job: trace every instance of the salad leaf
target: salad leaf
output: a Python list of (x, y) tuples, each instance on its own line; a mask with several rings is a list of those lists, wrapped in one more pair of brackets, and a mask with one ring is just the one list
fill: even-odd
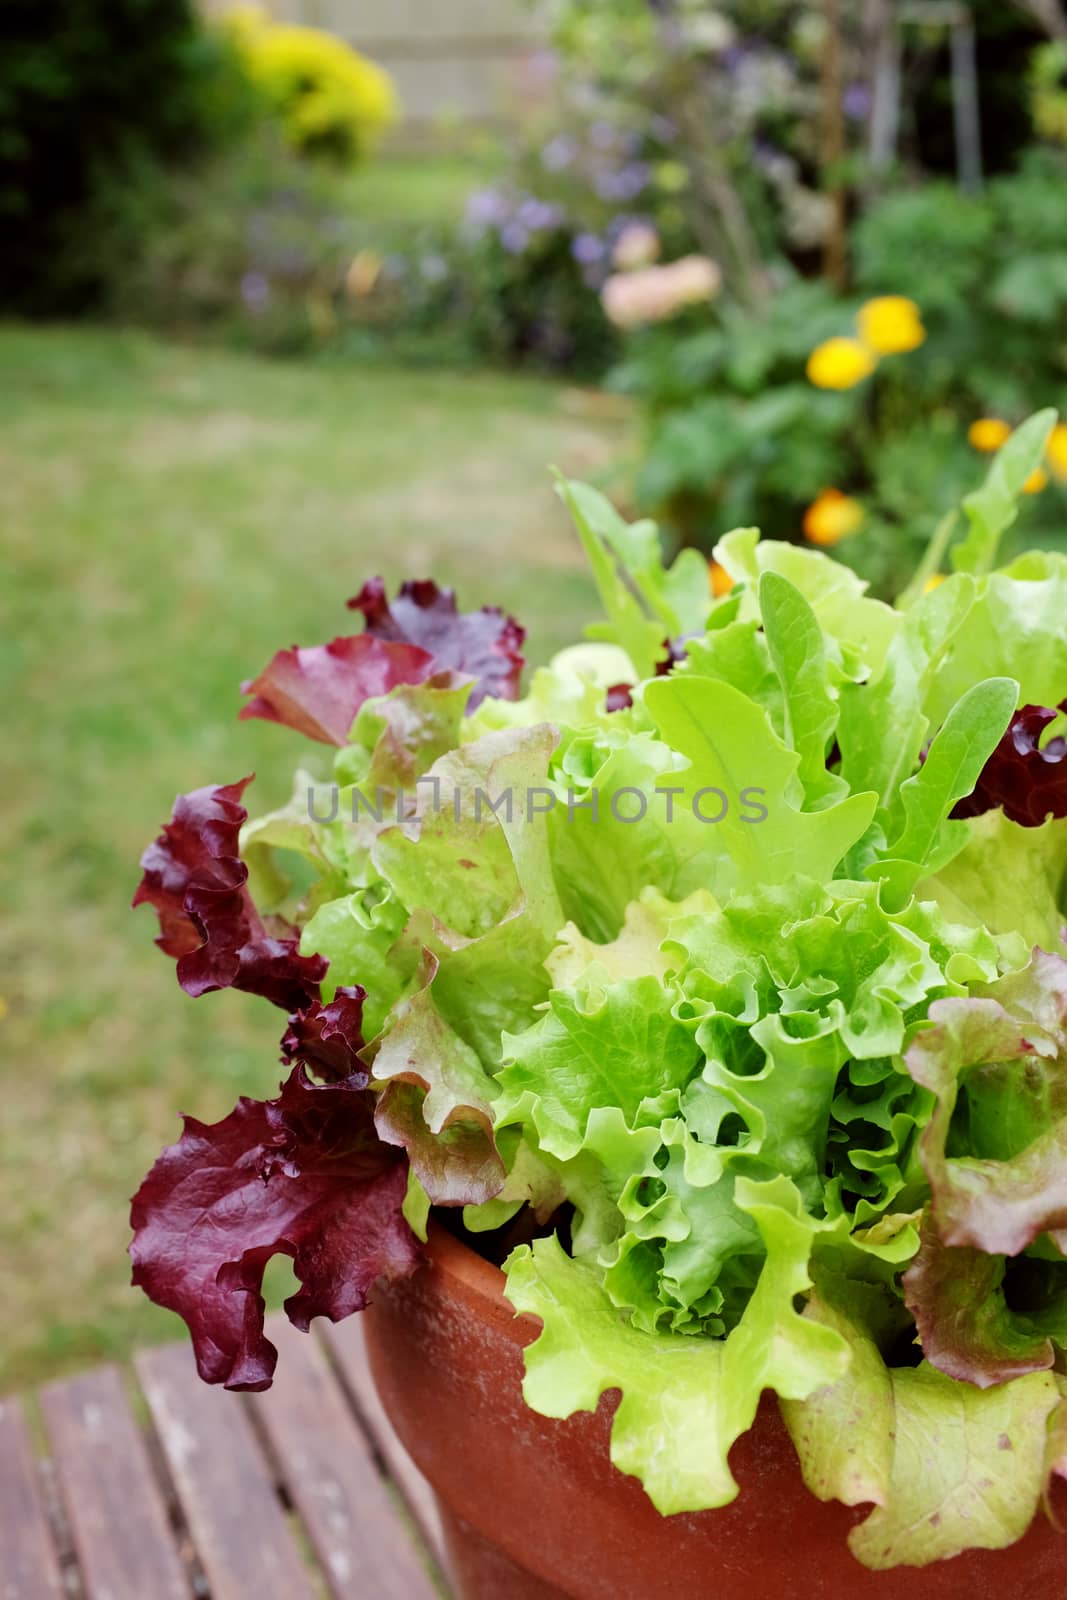
[(1056, 411), (1048, 409), (1035, 414), (1017, 428), (995, 456), (983, 486), (966, 497), (963, 504), (970, 526), (967, 537), (952, 549), (951, 558), (955, 571), (979, 574), (988, 572), (994, 564), (1000, 537), (1015, 522), (1024, 485), (1043, 460), (1048, 439), (1056, 420)]
[(803, 1315), (847, 1342), (852, 1357), (844, 1376), (829, 1387), (782, 1407), (809, 1489), (821, 1499), (842, 1498), (848, 1505), (873, 1502), (875, 1510), (848, 1535), (851, 1551), (866, 1566), (879, 1572), (902, 1564), (921, 1567), (971, 1548), (1004, 1549), (1025, 1533), (1038, 1509), (1047, 1473), (1048, 1422), (1060, 1402), (1057, 1381), (1051, 1373), (1032, 1373), (986, 1391), (947, 1376), (930, 1365), (886, 1369), (878, 1349), (879, 1324), (868, 1293), (857, 1295), (855, 1286), (829, 1288), (821, 1281)]
[(928, 1218), (923, 1228), (920, 1250), (904, 1275), (905, 1302), (914, 1315), (923, 1352), (932, 1365), (950, 1376), (984, 1389), (1022, 1374), (1051, 1369), (1055, 1355), (1051, 1340), (1008, 1308), (1004, 1287), (1006, 1259), (969, 1248), (956, 1248), (943, 1244)]
[(135, 1195), (131, 1208), (133, 1279), (155, 1302), (182, 1315), (190, 1330), (201, 1378), (234, 1389), (262, 1390), (270, 1385), (278, 1353), (264, 1334), (263, 1274), (268, 1259), (279, 1251), (290, 1256), (302, 1287), (284, 1303), (291, 1322), (304, 1330), (318, 1314), (336, 1321), (365, 1305), (376, 1281), (408, 1276), (418, 1265), (422, 1253), (401, 1211), (407, 1186), (407, 1166), (399, 1152), (377, 1139), (364, 1072), (335, 1084), (316, 1087), (297, 1066), (274, 1101), (241, 1100), (228, 1117), (210, 1126), (185, 1117), (181, 1140), (163, 1152)]
[[(1039, 828), (1024, 827), (1009, 820), (998, 810), (970, 821), (965, 848), (933, 877), (916, 885), (916, 896), (935, 900), (950, 920), (992, 930), (1004, 946), (1006, 964), (1019, 968), (1026, 965), (1035, 944), (1049, 951), (1059, 949), (1066, 918), (1060, 904), (1062, 886), (1067, 875), (1067, 823), (1051, 820)], [(998, 861), (998, 871), (990, 872), (989, 861)]]
[(810, 1287), (808, 1260), (817, 1225), (806, 1214), (796, 1191), (786, 1178), (763, 1183), (738, 1180), (736, 1203), (756, 1220), (768, 1256), (743, 1318), (726, 1340), (693, 1339), (684, 1335), (647, 1333), (623, 1322), (600, 1286), (596, 1269), (567, 1257), (555, 1236), (514, 1251), (506, 1264), (506, 1293), (515, 1310), (540, 1316), (543, 1332), (527, 1350), (524, 1395), (531, 1407), (547, 1416), (566, 1417), (579, 1410), (595, 1410), (601, 1394), (611, 1387), (623, 1392), (612, 1426), (611, 1459), (619, 1470), (639, 1476), (655, 1506), (664, 1514), (724, 1505), (736, 1497), (737, 1486), (728, 1466), (729, 1447), (752, 1423), (764, 1387), (800, 1399), (837, 1380), (848, 1363), (847, 1345), (837, 1333), (797, 1314), (793, 1298)]
[(317, 999), (326, 964), (319, 955), (299, 956), (296, 938), (274, 936), (262, 921), (246, 887), (248, 869), (239, 856), (239, 833), (247, 813), (239, 801), (251, 777), (234, 784), (204, 787), (177, 798), (171, 821), (141, 858), (143, 876), (131, 904), (149, 903), (156, 909), (160, 924), (159, 948), (176, 959), (179, 984), (192, 997), (231, 986), (261, 996), (290, 1011), (299, 1011)]
[(475, 1052), (441, 1019), (434, 1002), (433, 987), (439, 964), (433, 956), (427, 955), (419, 989), (407, 1000), (377, 1046), (372, 1066), (375, 1085), (385, 1085), (374, 1114), (378, 1132), (387, 1142), (405, 1147), (413, 1170), (433, 1204), (477, 1206), (491, 1199), (504, 1186), (505, 1168), (495, 1143), (490, 1102), (494, 1087)]
[(904, 902), (919, 878), (944, 866), (967, 843), (967, 828), (949, 820), (956, 803), (971, 793), (990, 754), (994, 750), (1015, 707), (1018, 689), (1011, 679), (991, 679), (974, 686), (961, 698), (933, 739), (920, 770), (902, 783), (898, 792), (903, 815), (903, 829), (888, 847), (888, 858), (868, 866), (867, 875), (884, 878), (899, 904)]
[(780, 684), (785, 710), (785, 741), (800, 757), (798, 773), (808, 805), (817, 806), (824, 798), (839, 798), (846, 785), (826, 771), (826, 757), (838, 718), (838, 709), (822, 632), (813, 611), (801, 591), (778, 573), (765, 571), (759, 582), (759, 604), (769, 651)]
[(1067, 700), (1056, 709), (1027, 705), (1016, 711), (1004, 735), (987, 760), (972, 793), (958, 803), (952, 815), (969, 819), (1001, 806), (1006, 817), (1024, 827), (1040, 827), (1050, 818), (1067, 818), (1067, 739), (1057, 734), (1042, 745), (1044, 730), (1057, 721), (1067, 705)]
[(388, 601), (381, 578), (372, 578), (347, 605), (363, 613), (367, 631), (362, 637), (384, 641), (394, 647), (419, 648), (432, 658), (434, 672), (449, 671), (468, 675), (475, 681), (469, 702), (473, 710), (488, 694), (503, 700), (517, 700), (524, 659), (521, 652), (526, 632), (513, 617), (505, 617), (498, 607), (487, 606), (476, 612), (459, 613), (453, 590), (439, 588), (432, 580), (405, 581), (394, 600)]
[(598, 1105), (618, 1105), (630, 1126), (635, 1125), (643, 1103), (672, 1087), (683, 1087), (697, 1066), (698, 1054), (691, 1030), (672, 1016), (672, 996), (654, 975), (602, 985), (593, 996), (575, 989), (551, 992), (547, 1012), (524, 1033), (504, 1037), (504, 1066), (496, 1076), (501, 1096), (495, 1108), (497, 1126), (528, 1119), (536, 1129), (538, 1146), (563, 1161), (578, 1153), (584, 1141), (589, 1110)]
[(290, 1016), (288, 1028), (281, 1043), (283, 1061), (301, 1063), (327, 1082), (350, 1080), (363, 1071), (359, 1057), (364, 1045), (362, 1030), (363, 1010), (366, 993), (360, 986), (338, 987), (329, 1003), (317, 1001)]
[[(664, 739), (691, 763), (679, 777), (681, 790), (690, 806), (703, 795), (714, 795), (704, 806), (726, 811), (716, 825), (721, 831), (720, 849), (727, 855), (734, 887), (744, 892), (757, 884), (783, 882), (798, 874), (829, 879), (835, 866), (866, 830), (874, 811), (875, 795), (854, 794), (816, 812), (805, 812), (791, 802), (798, 798), (800, 757), (776, 736), (763, 710), (730, 684), (679, 675), (646, 684), (643, 698)], [(716, 882), (725, 888), (728, 874), (721, 869)], [(752, 816), (757, 805), (767, 811), (766, 817)], [(752, 800), (752, 810), (745, 812), (746, 797)]]
[(1015, 1256), (1045, 1231), (1067, 1246), (1067, 998), (1067, 960), (1038, 950), (1027, 969), (979, 988), (975, 997), (938, 1000), (930, 1008), (930, 1026), (919, 1034), (905, 1056), (908, 1072), (937, 1098), (921, 1141), (922, 1158), (932, 1193), (932, 1221), (944, 1244)]
[(279, 650), (260, 674), (242, 685), (242, 692), (253, 697), (240, 711), (241, 718), (261, 718), (288, 726), (317, 741), (344, 746), (356, 713), (366, 700), (385, 694), (396, 684), (422, 681), (434, 670), (434, 658), (426, 651), (406, 643), (386, 643), (366, 634), (335, 639), (323, 646)]

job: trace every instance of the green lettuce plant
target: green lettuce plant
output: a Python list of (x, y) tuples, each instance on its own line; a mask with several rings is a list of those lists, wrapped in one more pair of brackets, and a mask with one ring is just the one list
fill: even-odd
[(1062, 949), (1067, 840), (1067, 741), (1057, 732), (1067, 695), (1067, 558), (1046, 551), (997, 567), (997, 549), (1055, 418), (1044, 412), (1016, 431), (964, 508), (967, 534), (951, 551), (953, 573), (931, 588), (925, 566), (892, 608), (825, 555), (736, 530), (716, 550), (733, 588), (713, 600), (704, 563), (690, 550), (665, 567), (653, 524), (628, 525), (588, 486), (558, 485), (592, 564), (604, 616), (520, 691), (522, 629), (491, 609), (465, 614), (432, 582), (407, 584), (392, 602), (374, 579), (354, 599), (365, 629), (320, 647), (282, 650), (253, 682), (244, 714), (278, 721), (335, 750), (330, 777), (299, 772), (290, 805), (248, 821), (239, 784), (194, 791), (146, 853), (137, 901), (152, 904), (186, 992), (241, 987), (284, 1008), (287, 1079), (276, 1099), (246, 1100), (214, 1127), (189, 1120), (133, 1200), (135, 1282), (188, 1320), (202, 1376), (236, 1389), (269, 1385), (277, 1353), (263, 1334), (262, 1270), (274, 1252), (290, 1255), (301, 1287), (286, 1305), (295, 1324), (346, 1315), (422, 1260), (431, 1208), (491, 1256), (521, 1232), (503, 1266), (510, 1303), (544, 1325), (526, 1354), (525, 1398), (536, 1411), (564, 1418), (619, 1389), (610, 1453), (664, 1514), (721, 1507), (738, 1493), (727, 1459), (768, 1389), (776, 1394), (810, 1491), (872, 1509), (849, 1537), (857, 1559), (877, 1569), (1010, 1544), (1027, 1530), (1054, 1475), (1067, 1475), (1067, 969)]

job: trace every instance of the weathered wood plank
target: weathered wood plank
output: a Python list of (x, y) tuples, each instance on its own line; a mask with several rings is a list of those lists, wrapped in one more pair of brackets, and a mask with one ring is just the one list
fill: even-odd
[(36, 1463), (26, 1423), (18, 1401), (0, 1399), (0, 1600), (62, 1600), (63, 1590), (60, 1568), (42, 1499)]
[(416, 1536), (389, 1494), (372, 1451), (317, 1340), (294, 1329), (285, 1317), (273, 1319), (267, 1331), (280, 1352), (273, 1388), (249, 1399), (264, 1427), (280, 1467), (283, 1481), (305, 1524), (335, 1600), (436, 1600), (437, 1592), (417, 1551)]
[(400, 1489), (440, 1565), (445, 1568), (445, 1547), (440, 1518), (432, 1488), (413, 1462), (397, 1436), (379, 1398), (370, 1370), (361, 1323), (357, 1314), (336, 1325), (322, 1324), (323, 1336), (356, 1407), (392, 1478)]
[(161, 1493), (153, 1476), (145, 1443), (133, 1417), (118, 1370), (107, 1366), (48, 1386), (40, 1393), (41, 1408), (54, 1453), (57, 1478), (88, 1600), (190, 1600), (190, 1585), (177, 1552)]
[(207, 1386), (197, 1376), (190, 1346), (182, 1344), (145, 1351), (134, 1362), (210, 1589), (212, 1600), (271, 1600), (275, 1595), (290, 1600), (312, 1600), (315, 1590), (288, 1524), (266, 1461), (240, 1396)]

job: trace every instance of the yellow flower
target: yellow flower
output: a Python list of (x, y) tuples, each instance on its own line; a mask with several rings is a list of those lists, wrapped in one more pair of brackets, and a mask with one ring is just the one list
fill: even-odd
[(934, 573), (926, 581), (923, 588), (923, 593), (929, 593), (940, 586), (945, 580), (945, 574), (939, 573)]
[(803, 518), (803, 530), (806, 538), (812, 543), (822, 546), (832, 546), (857, 531), (864, 521), (864, 511), (859, 502), (835, 488), (829, 488), (822, 491), (808, 508)]
[(873, 372), (877, 363), (869, 350), (857, 339), (838, 336), (823, 342), (810, 355), (807, 365), (807, 375), (812, 384), (822, 389), (846, 390), (856, 386)]
[(1046, 470), (1039, 465), (1030, 475), (1023, 484), (1023, 492), (1027, 494), (1038, 494), (1048, 486), (1049, 476)]
[(968, 441), (974, 449), (984, 453), (992, 453), (1000, 449), (1010, 436), (1012, 430), (1008, 424), (1000, 419), (986, 417), (979, 419), (972, 423), (968, 431)]
[(713, 598), (719, 598), (730, 593), (734, 585), (734, 581), (724, 567), (716, 561), (712, 560), (709, 564), (709, 580)]
[(883, 296), (868, 301), (857, 314), (857, 329), (864, 344), (879, 355), (902, 353), (916, 349), (925, 341), (926, 335), (918, 305), (912, 300), (902, 296)]
[(1053, 428), (1046, 447), (1046, 456), (1053, 473), (1058, 479), (1067, 480), (1067, 425), (1058, 422)]

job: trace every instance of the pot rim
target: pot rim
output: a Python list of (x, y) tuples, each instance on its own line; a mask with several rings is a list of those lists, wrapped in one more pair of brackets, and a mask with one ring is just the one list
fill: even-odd
[(427, 1223), (428, 1268), (439, 1273), (457, 1287), (459, 1297), (485, 1321), (494, 1323), (520, 1349), (531, 1343), (542, 1330), (542, 1320), (534, 1315), (516, 1312), (504, 1294), (506, 1279), (503, 1271), (480, 1255), (431, 1216)]

